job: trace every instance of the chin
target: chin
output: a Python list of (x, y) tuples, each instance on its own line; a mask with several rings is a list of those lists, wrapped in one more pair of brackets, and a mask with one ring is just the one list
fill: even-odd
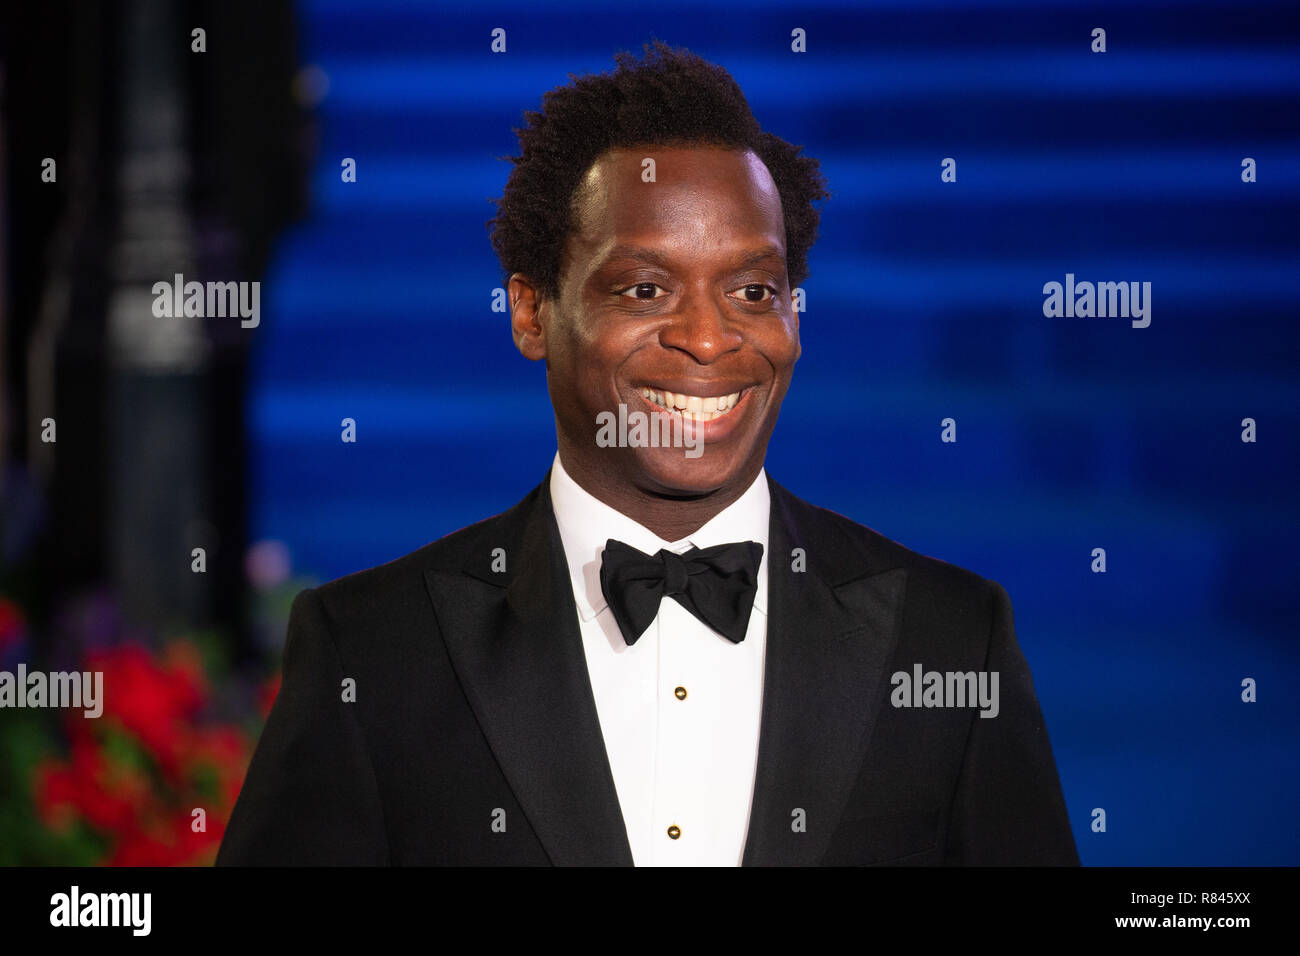
[(652, 492), (669, 495), (696, 496), (709, 494), (735, 481), (743, 469), (744, 462), (740, 459), (722, 455), (707, 446), (698, 458), (687, 458), (683, 449), (677, 448), (638, 450), (633, 463), (640, 477), (639, 484)]

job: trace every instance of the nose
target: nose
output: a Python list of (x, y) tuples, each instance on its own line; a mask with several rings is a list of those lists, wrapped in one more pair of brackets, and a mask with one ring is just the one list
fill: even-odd
[(740, 348), (744, 338), (738, 326), (727, 313), (725, 305), (711, 301), (706, 295), (691, 296), (674, 315), (672, 319), (660, 332), (660, 340), (663, 347), (686, 352), (702, 365), (712, 364), (722, 355)]

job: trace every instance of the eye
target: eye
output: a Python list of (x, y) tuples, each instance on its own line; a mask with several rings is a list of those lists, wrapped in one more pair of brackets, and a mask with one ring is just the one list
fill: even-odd
[[(740, 288), (744, 296), (743, 301), (756, 304), (768, 301), (776, 295), (776, 290), (770, 286), (759, 283), (751, 283)], [(764, 293), (768, 294), (764, 298)]]
[[(650, 300), (661, 297), (654, 294), (654, 290), (658, 289), (663, 291), (666, 296), (668, 292), (654, 282), (642, 282), (618, 291), (618, 295), (626, 296), (628, 292), (633, 292), (630, 298), (646, 300)], [(650, 294), (644, 295), (640, 294), (647, 291)]]

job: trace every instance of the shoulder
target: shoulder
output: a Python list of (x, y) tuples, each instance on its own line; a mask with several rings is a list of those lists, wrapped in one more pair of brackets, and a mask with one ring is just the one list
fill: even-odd
[(792, 541), (797, 547), (801, 540), (820, 551), (823, 571), (830, 580), (844, 581), (900, 568), (906, 571), (908, 603), (940, 604), (961, 612), (987, 613), (1001, 586), (971, 570), (919, 552), (845, 515), (810, 503), (771, 480), (775, 511), (785, 513), (787, 525), (798, 530), (792, 534)]
[(407, 554), (380, 565), (352, 573), (317, 586), (312, 591), (330, 613), (351, 613), (371, 617), (384, 612), (391, 614), (400, 612), (405, 601), (415, 601), (422, 612), (427, 604), (425, 572), (460, 572), (471, 559), (490, 552), (493, 543), (502, 544), (512, 540), (537, 504), (542, 486), (538, 486), (512, 508), (450, 533)]

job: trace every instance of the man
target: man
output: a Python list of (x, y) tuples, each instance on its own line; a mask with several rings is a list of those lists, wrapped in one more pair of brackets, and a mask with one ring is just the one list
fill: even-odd
[(816, 162), (757, 126), (737, 85), (723, 70), (657, 43), (642, 62), (622, 54), (616, 74), (582, 78), (548, 95), (530, 123), (494, 223), (493, 241), (505, 271), (515, 345), (526, 358), (545, 362), (559, 450), (546, 479), (515, 507), (388, 564), (300, 593), (292, 609), (282, 685), (225, 836), (219, 864), (1077, 864), (1077, 856), (1045, 728), (1003, 588), (972, 573), (910, 551), (849, 519), (804, 503), (765, 475), (764, 454), (801, 348), (791, 290), (803, 279), (825, 189)]

